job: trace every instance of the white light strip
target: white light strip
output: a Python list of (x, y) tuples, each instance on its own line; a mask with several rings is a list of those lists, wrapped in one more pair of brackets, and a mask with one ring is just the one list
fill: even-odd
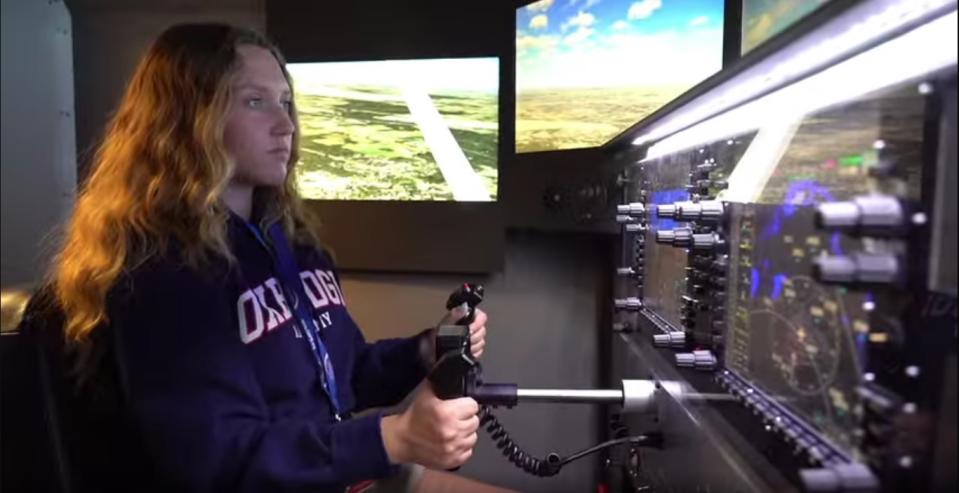
[(957, 65), (957, 13), (954, 11), (874, 48), (773, 93), (705, 121), (665, 139), (650, 147), (645, 161), (703, 144), (742, 134), (770, 122), (800, 118), (804, 115), (848, 101), (880, 89), (913, 80), (935, 71)]
[[(637, 146), (657, 140), (751, 99), (771, 88), (827, 65), (831, 62), (856, 51), (870, 42), (887, 36), (900, 28), (934, 12), (940, 11), (956, 4), (955, 0), (877, 0), (855, 7), (843, 14), (842, 18), (829, 21), (820, 31), (835, 30), (840, 33), (816, 43), (814, 39), (802, 39), (775, 57), (778, 63), (768, 70), (753, 75), (747, 72), (726, 82), (707, 99), (695, 100), (676, 111), (674, 115), (656, 124), (632, 142)], [(817, 35), (813, 32), (807, 38)]]

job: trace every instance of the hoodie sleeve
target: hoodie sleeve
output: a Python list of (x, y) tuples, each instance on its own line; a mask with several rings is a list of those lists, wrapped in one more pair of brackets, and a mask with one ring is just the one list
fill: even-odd
[[(427, 329), (412, 337), (379, 340), (373, 343), (367, 342), (356, 322), (350, 317), (354, 330), (352, 340), (355, 357), (351, 384), (356, 401), (353, 411), (360, 411), (375, 407), (393, 406), (403, 400), (427, 375), (430, 355), (424, 353), (432, 350), (432, 329)], [(342, 280), (330, 253), (322, 249), (310, 251), (319, 255), (319, 262), (330, 269), (342, 291)]]
[(237, 308), (226, 293), (213, 282), (188, 270), (168, 270), (137, 274), (119, 309), (111, 311), (111, 322), (116, 330), (118, 359), (121, 365), (129, 407), (158, 470), (186, 491), (296, 491), (336, 489), (360, 480), (387, 476), (391, 470), (380, 432), (380, 415), (371, 415), (334, 424), (322, 417), (294, 419), (271, 415), (232, 319)]
[(389, 406), (397, 404), (409, 394), (426, 376), (427, 370), (422, 352), (427, 345), (424, 338), (431, 337), (431, 331), (427, 329), (416, 336), (408, 338), (380, 340), (374, 343), (367, 343), (361, 332), (357, 329), (354, 336), (354, 344), (356, 352), (356, 362), (352, 383), (357, 402), (357, 411), (373, 407)]

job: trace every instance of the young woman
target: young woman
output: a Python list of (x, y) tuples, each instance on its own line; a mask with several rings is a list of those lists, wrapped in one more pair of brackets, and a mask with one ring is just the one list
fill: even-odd
[[(158, 38), (138, 66), (105, 135), (90, 175), (81, 192), (53, 273), (52, 292), (61, 312), (68, 345), (79, 355), (78, 368), (81, 382), (96, 381), (98, 368), (114, 367), (122, 394), (122, 408), (143, 447), (143, 458), (168, 491), (337, 491), (373, 479), (397, 477), (399, 464), (419, 464), (439, 470), (461, 465), (469, 458), (477, 438), (477, 403), (469, 398), (440, 401), (422, 381), (431, 363), (432, 331), (409, 338), (367, 343), (348, 313), (336, 271), (296, 193), (295, 178), (299, 133), (291, 81), (278, 50), (255, 32), (221, 24), (188, 24), (171, 27)], [(405, 468), (405, 478), (420, 477), (419, 491), (431, 490), (441, 482), (454, 490), (483, 487), (444, 473)], [(401, 414), (352, 416), (355, 411), (396, 404), (415, 389), (411, 405)], [(481, 355), (485, 341), (485, 314), (479, 311), (471, 329), (474, 355)]]

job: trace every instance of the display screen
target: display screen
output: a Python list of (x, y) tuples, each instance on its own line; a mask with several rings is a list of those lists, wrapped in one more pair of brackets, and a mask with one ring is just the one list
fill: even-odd
[[(867, 249), (869, 241), (814, 227), (816, 206), (871, 193), (876, 185), (868, 170), (882, 161), (898, 164), (904, 182), (897, 192), (908, 200), (919, 200), (924, 109), (922, 96), (910, 87), (873, 96), (802, 118), (756, 203), (744, 204), (741, 215), (734, 219), (730, 240), (731, 270), (727, 289), (734, 294), (730, 301), (725, 365), (770, 394), (841, 448), (848, 450), (855, 448), (856, 409), (860, 399), (856, 391), (865, 365), (865, 347), (876, 335), (871, 329), (872, 320), (892, 320), (897, 308), (875, 303), (871, 291), (817, 283), (812, 277), (812, 264), (820, 255), (847, 255)], [(884, 142), (881, 158), (875, 143)]]
[(496, 201), (498, 176), (499, 62), (497, 58), (462, 58), (314, 63), (290, 63), (287, 67), (292, 77), (301, 130), (300, 159), (297, 169), (298, 187), (303, 197), (309, 199), (348, 200), (458, 201), (487, 202)]
[(624, 1), (620, 0), (542, 0), (518, 9), (516, 19), (516, 151), (520, 153), (600, 146), (722, 68), (724, 2), (720, 0), (697, 0), (665, 2), (661, 0)]
[(741, 51), (744, 54), (795, 23), (830, 0), (743, 0), (742, 14), (743, 24)]

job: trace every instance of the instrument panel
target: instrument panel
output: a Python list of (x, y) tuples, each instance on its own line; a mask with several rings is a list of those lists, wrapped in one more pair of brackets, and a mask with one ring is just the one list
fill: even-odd
[(747, 132), (627, 165), (627, 200), (619, 208), (624, 238), (623, 261), (638, 278), (634, 301), (618, 300), (617, 309), (634, 312), (639, 330), (630, 337), (657, 350), (697, 391), (730, 393), (752, 417), (718, 403), (715, 410), (752, 442), (788, 482), (809, 491), (847, 491), (821, 485), (854, 481), (869, 486), (861, 491), (895, 491), (905, 485), (919, 492), (928, 486), (935, 433), (918, 430), (936, 415), (944, 375), (940, 370), (954, 344), (956, 316), (930, 319), (927, 306), (943, 296), (927, 289), (929, 241), (928, 217), (933, 214), (936, 139), (939, 97), (908, 83), (871, 93), (839, 105), (793, 118), (775, 118)]

